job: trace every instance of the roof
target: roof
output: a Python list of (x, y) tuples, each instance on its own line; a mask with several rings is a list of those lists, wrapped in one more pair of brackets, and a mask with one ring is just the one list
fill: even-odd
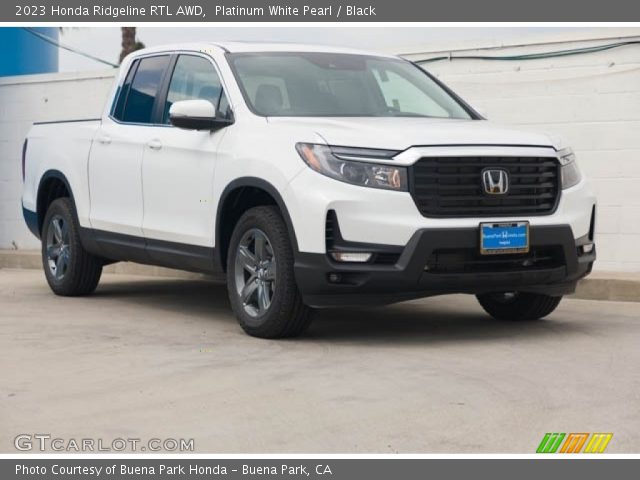
[(235, 41), (231, 42), (220, 41), (222, 42), (198, 42), (175, 44), (168, 44), (144, 49), (133, 52), (137, 55), (161, 51), (182, 50), (188, 50), (199, 51), (204, 49), (219, 48), (226, 51), (234, 53), (265, 52), (312, 52), (333, 53), (352, 54), (371, 55), (385, 57), (394, 57), (392, 55), (385, 53), (357, 50), (358, 49), (346, 48), (324, 45), (312, 45), (293, 43), (246, 42)]

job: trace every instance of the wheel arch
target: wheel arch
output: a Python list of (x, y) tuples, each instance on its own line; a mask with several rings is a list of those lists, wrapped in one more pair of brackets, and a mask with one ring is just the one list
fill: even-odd
[(41, 177), (39, 183), (36, 197), (37, 231), (41, 236), (43, 221), (49, 206), (55, 199), (67, 197), (71, 199), (75, 212), (75, 202), (72, 189), (68, 180), (64, 174), (58, 170), (52, 169), (46, 171)]
[(277, 188), (265, 180), (257, 177), (242, 177), (234, 180), (227, 185), (221, 195), (216, 213), (215, 236), (215, 243), (216, 261), (225, 272), (229, 243), (233, 229), (242, 214), (250, 208), (262, 205), (276, 205), (283, 216), (294, 252), (298, 253), (298, 246), (297, 239), (291, 218), (285, 203)]

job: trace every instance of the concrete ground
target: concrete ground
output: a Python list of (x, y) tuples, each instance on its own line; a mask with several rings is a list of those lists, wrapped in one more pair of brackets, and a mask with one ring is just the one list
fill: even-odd
[(60, 438), (102, 438), (108, 442), (119, 437), (148, 439), (153, 437), (194, 438), (195, 453), (240, 452), (276, 453), (311, 452), (355, 453), (504, 452), (533, 453), (545, 432), (614, 432), (608, 453), (640, 453), (640, 304), (567, 299), (548, 320), (526, 323), (504, 323), (487, 318), (471, 296), (440, 297), (381, 308), (321, 311), (305, 338), (285, 341), (258, 340), (242, 334), (230, 311), (224, 287), (199, 280), (105, 274), (95, 295), (84, 298), (60, 298), (51, 294), (40, 271), (0, 269), (0, 453), (15, 453), (13, 438), (20, 433), (47, 433)]

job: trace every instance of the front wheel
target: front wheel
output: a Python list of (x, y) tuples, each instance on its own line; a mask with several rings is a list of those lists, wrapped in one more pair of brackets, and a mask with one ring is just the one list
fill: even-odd
[(554, 311), (560, 303), (562, 296), (555, 297), (542, 294), (523, 292), (502, 292), (477, 295), (477, 298), (480, 304), (487, 313), (493, 317), (500, 320), (521, 320), (525, 321), (532, 320), (536, 320), (545, 317)]
[(263, 338), (278, 338), (298, 336), (305, 331), (311, 321), (312, 309), (304, 304), (295, 280), (293, 267), (294, 257), (286, 225), (278, 209), (272, 206), (261, 206), (250, 209), (242, 215), (234, 229), (229, 246), (227, 265), (227, 285), (232, 308), (242, 328), (250, 335)]

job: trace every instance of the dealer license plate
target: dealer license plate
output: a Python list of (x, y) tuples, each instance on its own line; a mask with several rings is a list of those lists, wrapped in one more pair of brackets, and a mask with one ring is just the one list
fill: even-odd
[(521, 221), (523, 222), (487, 223), (480, 223), (480, 253), (484, 255), (499, 254), (525, 253), (529, 251), (529, 222)]

